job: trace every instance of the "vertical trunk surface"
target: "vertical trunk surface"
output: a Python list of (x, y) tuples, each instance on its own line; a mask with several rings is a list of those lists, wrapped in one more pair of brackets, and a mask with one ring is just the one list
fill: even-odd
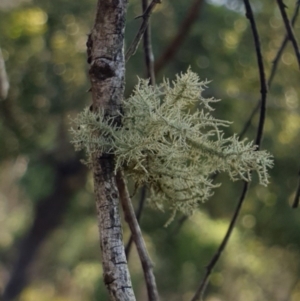
[[(126, 5), (127, 0), (99, 0), (97, 6), (96, 18), (94, 26), (87, 42), (88, 61), (90, 65), (89, 75), (90, 75), (93, 104), (92, 109), (96, 112), (100, 109), (104, 109), (107, 116), (116, 116), (121, 107), (124, 90), (124, 75), (125, 71), (124, 52), (124, 36)], [(100, 236), (100, 244), (102, 252), (102, 258), (104, 281), (112, 300), (117, 301), (134, 301), (135, 297), (133, 291), (122, 239), (122, 230), (120, 217), (118, 209), (119, 203), (119, 196), (116, 184), (114, 170), (114, 159), (112, 155), (96, 153), (93, 157), (94, 187)], [(121, 121), (116, 118), (115, 122), (119, 123)]]

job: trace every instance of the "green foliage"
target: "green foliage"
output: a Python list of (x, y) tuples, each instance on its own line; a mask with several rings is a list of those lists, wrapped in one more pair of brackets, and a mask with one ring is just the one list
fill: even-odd
[[(186, 214), (191, 214), (200, 201), (206, 201), (212, 194), (212, 189), (220, 185), (212, 183), (211, 176), (222, 171), (227, 172), (232, 180), (242, 179), (250, 182), (252, 170), (257, 172), (261, 184), (267, 185), (268, 181), (267, 168), (272, 166), (271, 156), (265, 151), (256, 151), (256, 147), (252, 142), (240, 141), (236, 135), (225, 139), (222, 129), (230, 124), (230, 122), (214, 118), (211, 114), (212, 109), (211, 104), (218, 101), (214, 98), (206, 99), (201, 95), (208, 82), (199, 80), (198, 75), (189, 70), (185, 74), (177, 75), (176, 79), (171, 85), (169, 80), (164, 80), (162, 84), (157, 86), (149, 86), (147, 80), (140, 80), (132, 96), (123, 103), (124, 113), (120, 113), (123, 123), (122, 128), (114, 124), (114, 117), (106, 118), (104, 112), (96, 114), (87, 109), (75, 119), (76, 129), (72, 128), (73, 142), (77, 150), (85, 149), (89, 158), (94, 152), (98, 152), (114, 154), (116, 159), (116, 169), (123, 168), (138, 187), (145, 184), (151, 189), (150, 204), (162, 209), (167, 205), (175, 214), (178, 210)], [(193, 113), (189, 108), (200, 105)]]

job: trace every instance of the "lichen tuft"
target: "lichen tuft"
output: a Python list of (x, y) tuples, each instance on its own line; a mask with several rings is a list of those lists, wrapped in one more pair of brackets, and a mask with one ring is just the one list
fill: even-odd
[(166, 206), (173, 211), (172, 217), (178, 210), (186, 214), (191, 214), (200, 202), (206, 201), (213, 193), (213, 189), (220, 185), (213, 183), (211, 176), (219, 172), (227, 172), (232, 180), (242, 179), (250, 182), (252, 171), (256, 172), (262, 185), (268, 185), (268, 170), (273, 164), (272, 156), (267, 151), (258, 151), (254, 144), (245, 140), (240, 141), (238, 136), (225, 137), (222, 128), (229, 126), (231, 122), (214, 118), (211, 114), (213, 110), (212, 103), (219, 101), (213, 98), (206, 99), (201, 95), (209, 82), (200, 81), (199, 77), (189, 69), (185, 74), (176, 75), (176, 80), (171, 83), (166, 78), (161, 85), (149, 86), (147, 80), (140, 79), (132, 95), (123, 104), (122, 127), (113, 125), (113, 119), (105, 117), (103, 112), (93, 113), (87, 108), (73, 120), (75, 125), (71, 130), (73, 138), (72, 142), (77, 150), (85, 149), (89, 159), (95, 151), (105, 153), (114, 154), (116, 162), (116, 170), (121, 167), (137, 186), (147, 185), (151, 192), (149, 199), (149, 204), (163, 210)]

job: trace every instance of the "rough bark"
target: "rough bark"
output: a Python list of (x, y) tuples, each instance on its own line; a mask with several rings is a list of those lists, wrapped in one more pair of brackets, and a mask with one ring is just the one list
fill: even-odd
[[(87, 42), (88, 61), (90, 65), (89, 73), (92, 87), (91, 87), (93, 102), (92, 109), (95, 111), (104, 110), (106, 115), (111, 117), (116, 116), (121, 109), (121, 105), (124, 91), (124, 75), (125, 71), (124, 52), (124, 32), (126, 7), (127, 1), (123, 0), (99, 0), (98, 3), (95, 23)], [(116, 185), (114, 169), (114, 159), (113, 155), (94, 153), (93, 158), (94, 186), (102, 257), (104, 281), (112, 301), (134, 301), (135, 297), (133, 291), (122, 239), (122, 230), (120, 217), (118, 208), (119, 204), (119, 194)], [(115, 122), (119, 123), (121, 121), (116, 118)]]
[(159, 301), (159, 297), (154, 274), (153, 273), (153, 266), (147, 250), (145, 242), (143, 238), (141, 230), (135, 214), (123, 175), (121, 171), (118, 171), (116, 178), (117, 185), (120, 195), (120, 199), (124, 213), (125, 219), (129, 226), (140, 258), (144, 274), (147, 289), (148, 297), (148, 301)]

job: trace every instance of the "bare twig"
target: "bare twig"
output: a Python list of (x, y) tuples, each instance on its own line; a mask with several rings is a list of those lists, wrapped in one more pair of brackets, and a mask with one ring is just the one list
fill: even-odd
[(197, 19), (200, 11), (200, 8), (204, 1), (202, 0), (195, 0), (190, 7), (177, 33), (170, 43), (169, 43), (167, 47), (160, 56), (155, 63), (155, 73), (158, 74), (161, 69), (173, 58), (179, 49), (185, 39), (188, 35), (188, 33)]
[[(270, 87), (273, 81), (277, 68), (279, 61), (281, 57), (289, 39), (288, 34), (287, 34), (284, 39), (278, 51), (276, 56), (273, 61), (273, 65), (272, 68), (268, 81), (268, 86)], [(294, 27), (296, 21), (299, 13), (300, 3), (300, 1), (297, 1), (293, 15), (291, 22), (292, 26)]]
[[(155, 83), (154, 62), (154, 57), (152, 49), (150, 23), (144, 34), (143, 40), (144, 52), (145, 62), (147, 73), (147, 78), (149, 78), (149, 85), (154, 85)], [(146, 191), (147, 189), (145, 185), (144, 185), (141, 190), (141, 194), (138, 207), (136, 214), (137, 221), (139, 222), (144, 206), (146, 195)], [(125, 252), (127, 260), (128, 259), (131, 248), (131, 247), (133, 240), (132, 233), (126, 245)], [(142, 0), (142, 5), (143, 13), (144, 15), (148, 7), (148, 0)]]
[(135, 214), (123, 175), (121, 171), (118, 171), (116, 178), (117, 185), (124, 214), (127, 222), (130, 228), (141, 262), (143, 270), (147, 288), (148, 296), (148, 301), (158, 301), (159, 299), (154, 275), (151, 261), (147, 251), (145, 243), (137, 220)]
[(259, 72), (260, 82), (261, 103), (260, 116), (255, 143), (258, 147), (259, 149), (261, 142), (262, 138), (265, 119), (266, 111), (267, 89), (267, 85), (265, 75), (263, 60), (260, 47), (259, 35), (257, 30), (256, 25), (251, 6), (249, 0), (244, 0), (245, 7), (246, 11), (246, 16), (249, 20), (250, 22), (253, 35), (256, 53)]
[(144, 13), (141, 17), (143, 18), (143, 21), (137, 34), (134, 40), (128, 49), (125, 56), (125, 61), (127, 62), (131, 56), (135, 54), (141, 39), (143, 35), (147, 28), (149, 19), (152, 12), (155, 6), (159, 3), (161, 3), (161, 0), (152, 0), (152, 1)]
[[(288, 35), (286, 35), (282, 42), (280, 47), (278, 50), (273, 62), (270, 74), (267, 82), (267, 86), (270, 88), (272, 85), (277, 69), (280, 60), (284, 50), (287, 45), (288, 39)], [(258, 111), (259, 111), (261, 99), (257, 102), (257, 104), (251, 113), (249, 117), (239, 135), (240, 139), (244, 136), (248, 129), (251, 124), (252, 120)], [(292, 26), (294, 26), (297, 19), (299, 13), (300, 1), (297, 1), (294, 12), (291, 22)]]
[(227, 244), (235, 225), (237, 219), (239, 215), (240, 211), (248, 190), (248, 183), (244, 181), (244, 185), (243, 190), (236, 208), (232, 219), (231, 220), (229, 227), (218, 249), (214, 255), (213, 256), (206, 268), (206, 272), (204, 277), (201, 282), (194, 296), (191, 300), (191, 301), (202, 300), (202, 297), (206, 288), (211, 273), (219, 259)]
[[(287, 32), (287, 37), (286, 35), (284, 42), (286, 46), (287, 43), (290, 39), (292, 43), (295, 51), (299, 66), (300, 66), (300, 54), (298, 45), (292, 29), (296, 21), (299, 12), (300, 2), (300, 1), (297, 1), (296, 8), (291, 22), (291, 26), (289, 20), (287, 19), (287, 15), (285, 10), (285, 6), (283, 2), (284, 1), (277, 0), (278, 5), (281, 12), (282, 17), (284, 21)], [(296, 208), (299, 206), (300, 198), (300, 170), (299, 173), (299, 181), (294, 200), (292, 207), (292, 208)]]
[[(272, 85), (277, 69), (279, 62), (284, 50), (287, 45), (288, 40), (288, 36), (286, 35), (282, 42), (280, 47), (273, 61), (273, 62), (270, 74), (267, 82), (267, 86), (270, 88)], [(242, 139), (248, 130), (254, 117), (259, 110), (261, 105), (261, 103), (260, 105), (261, 99), (259, 99), (255, 107), (251, 113), (244, 126), (240, 132), (238, 136)], [(294, 12), (291, 22), (292, 26), (294, 26), (298, 16), (299, 15), (300, 1), (297, 1)], [(178, 232), (181, 227), (187, 219), (188, 218), (183, 218), (178, 221), (178, 226), (175, 233), (175, 231), (174, 230), (174, 234)], [(216, 173), (215, 177), (218, 175)]]
[[(146, 186), (143, 186), (141, 190), (141, 194), (139, 202), (138, 208), (135, 214), (136, 216), (137, 221), (140, 222), (141, 215), (143, 210), (146, 197)], [(132, 244), (133, 240), (133, 238), (132, 234), (131, 234), (129, 239), (127, 243), (125, 248), (125, 252), (127, 260), (128, 260)]]
[(285, 10), (286, 6), (283, 2), (282, 0), (277, 0), (277, 3), (283, 19), (286, 29), (288, 37), (288, 38), (291, 42), (293, 46), (298, 63), (300, 69), (300, 54), (298, 44), (294, 34), (293, 31), (291, 24), (288, 18), (287, 14)]
[(300, 169), (298, 175), (298, 177), (299, 175), (298, 186), (295, 197), (292, 207), (294, 208), (298, 208), (300, 200)]
[(254, 109), (252, 111), (250, 115), (245, 123), (243, 128), (242, 129), (239, 134), (239, 138), (242, 139), (248, 130), (251, 124), (252, 120), (256, 114), (259, 110), (261, 106), (261, 100), (259, 100), (256, 105)]
[[(266, 84), (264, 68), (260, 45), (259, 37), (256, 25), (251, 6), (249, 0), (244, 0), (244, 3), (246, 11), (246, 16), (250, 22), (254, 41), (258, 65), (260, 81), (261, 102), (260, 113), (260, 117), (257, 132), (256, 138), (255, 142), (259, 149), (261, 143), (265, 119), (266, 110), (267, 90), (267, 84)], [(246, 197), (249, 185), (247, 182), (244, 182), (243, 190), (227, 231), (218, 249), (210, 261), (206, 269), (206, 273), (199, 286), (194, 296), (191, 301), (195, 301), (202, 297), (206, 288), (209, 278), (211, 273), (218, 261), (222, 253), (226, 247), (230, 238), (238, 217), (242, 206)]]
[[(149, 19), (149, 23), (144, 34), (143, 39), (144, 55), (145, 59), (145, 63), (147, 71), (147, 78), (149, 78), (149, 84), (151, 85), (155, 85), (155, 81), (154, 64), (154, 57), (152, 48), (151, 35), (151, 30), (150, 21)], [(143, 13), (145, 13), (147, 9), (148, 5), (148, 0), (142, 0), (142, 3)]]

